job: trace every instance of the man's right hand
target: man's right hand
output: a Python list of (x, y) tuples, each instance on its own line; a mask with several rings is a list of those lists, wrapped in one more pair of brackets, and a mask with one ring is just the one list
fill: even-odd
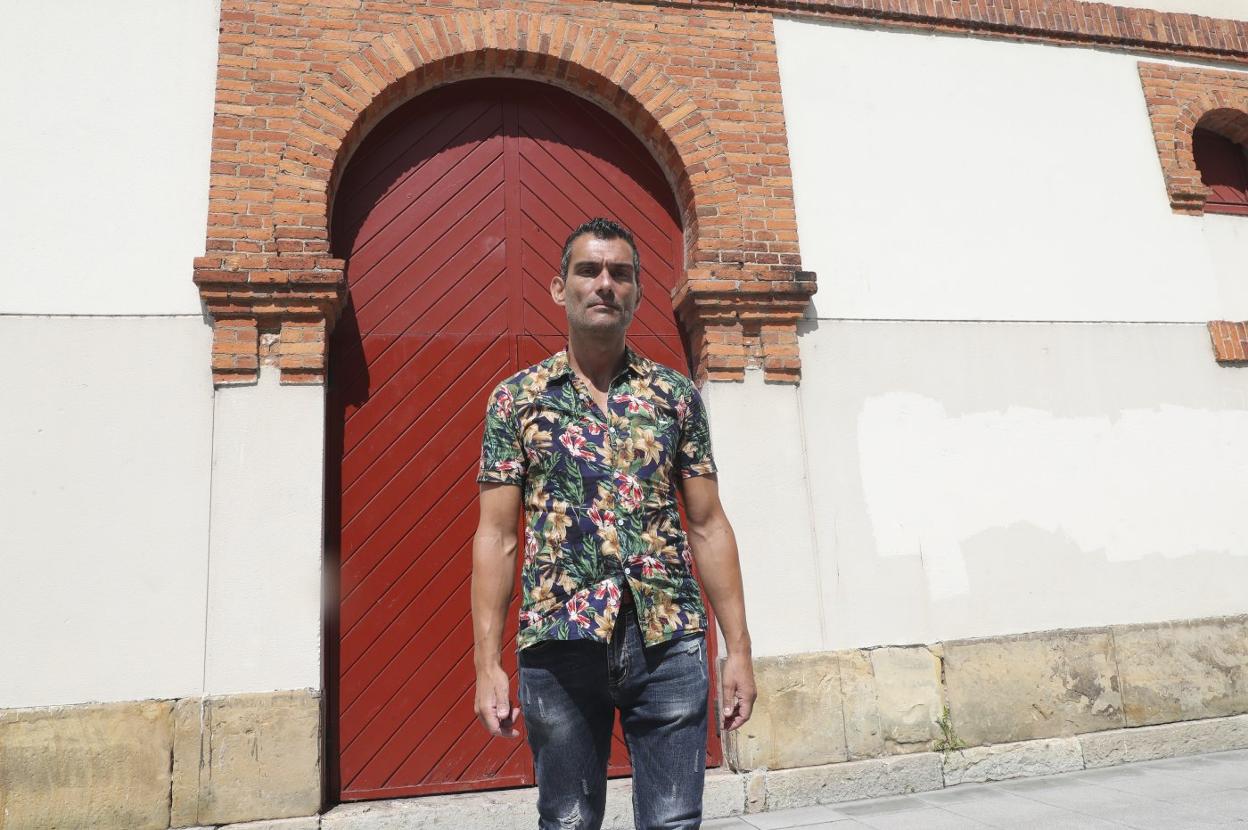
[(492, 666), (478, 670), (477, 675), (475, 703), (476, 713), (481, 723), (491, 735), (512, 738), (519, 737), (515, 727), (520, 711), (518, 707), (512, 708), (510, 700), (510, 680), (507, 672), (497, 663)]

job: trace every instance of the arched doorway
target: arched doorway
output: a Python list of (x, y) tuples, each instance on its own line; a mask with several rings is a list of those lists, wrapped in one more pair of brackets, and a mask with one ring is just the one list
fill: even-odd
[[(533, 81), (490, 79), (448, 85), (415, 99), (392, 113), (366, 138), (345, 171), (334, 205), (333, 252), (347, 260), (348, 306), (331, 343), (327, 436), (327, 572), (338, 578), (329, 595), (339, 598), (327, 631), (331, 790), (344, 801), (532, 784), (532, 766), (526, 743), (490, 739), (475, 723), (469, 591), (471, 537), (477, 520), (475, 473), (486, 397), (496, 382), (564, 346), (564, 316), (549, 298), (548, 285), (568, 230), (593, 215), (611, 216), (630, 228), (638, 240), (646, 289), (629, 337), (635, 349), (667, 365), (687, 371), (687, 356), (669, 299), (681, 267), (684, 249), (678, 211), (660, 168), (633, 135), (606, 112), (571, 94)], [(618, 739), (611, 772), (627, 774), (627, 758)], [(505, 647), (514, 684), (514, 640)], [(719, 764), (718, 742), (711, 743), (709, 764)], [(518, 599), (510, 615), (513, 638)]]

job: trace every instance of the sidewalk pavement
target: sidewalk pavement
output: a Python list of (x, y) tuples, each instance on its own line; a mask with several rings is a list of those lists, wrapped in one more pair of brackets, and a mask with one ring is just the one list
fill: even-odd
[(987, 784), (960, 785), (933, 792), (742, 816), (703, 822), (703, 830), (961, 830), (987, 827), (1014, 830), (1164, 830), (1196, 830), (1213, 827), (1235, 827), (1248, 830), (1248, 750), (1238, 750)]

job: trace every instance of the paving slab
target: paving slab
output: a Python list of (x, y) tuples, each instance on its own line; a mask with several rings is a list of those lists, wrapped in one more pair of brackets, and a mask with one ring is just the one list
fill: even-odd
[(974, 830), (988, 826), (972, 819), (934, 806), (858, 816), (858, 820), (875, 830)]
[(827, 806), (817, 805), (775, 812), (750, 814), (743, 817), (750, 827), (759, 830), (777, 830), (798, 827), (804, 828), (810, 825), (830, 822), (847, 818), (846, 814)]
[(973, 799), (947, 803), (942, 806), (948, 811), (992, 827), (1009, 827), (1021, 821), (1048, 819), (1055, 821), (1070, 812), (1062, 808), (1009, 793), (994, 790), (990, 795)]

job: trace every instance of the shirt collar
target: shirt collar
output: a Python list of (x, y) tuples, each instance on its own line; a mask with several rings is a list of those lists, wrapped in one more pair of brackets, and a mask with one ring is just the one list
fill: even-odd
[[(570, 377), (574, 374), (565, 348), (550, 358), (550, 382)], [(626, 344), (625, 350), (626, 360), (626, 370), (632, 370), (638, 377), (646, 377), (653, 366), (653, 362), (633, 350)]]

